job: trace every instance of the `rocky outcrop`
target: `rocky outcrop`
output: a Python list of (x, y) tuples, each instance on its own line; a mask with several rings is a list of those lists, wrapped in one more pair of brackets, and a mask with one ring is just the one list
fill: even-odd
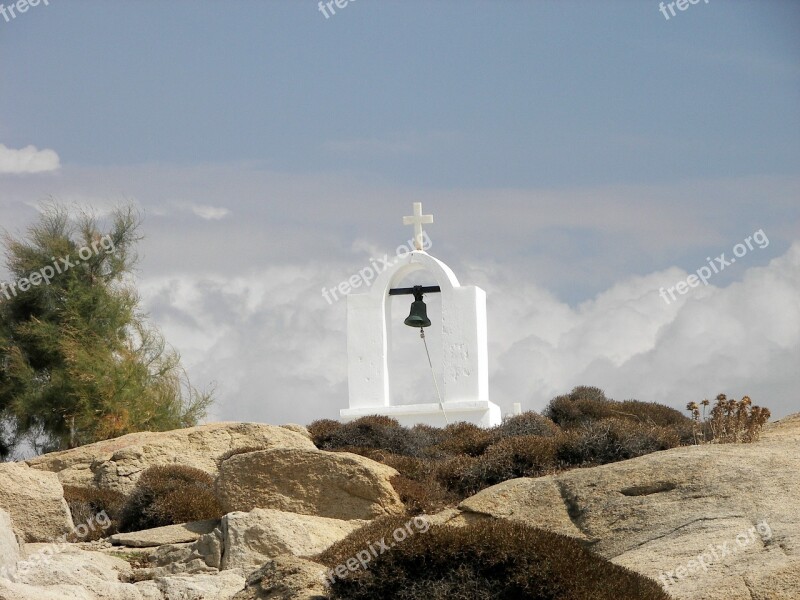
[(207, 520), (167, 526), (127, 533), (120, 533), (109, 536), (112, 544), (138, 548), (155, 547), (171, 544), (187, 543), (197, 541), (200, 537), (213, 531), (219, 524), (219, 520)]
[(215, 574), (185, 575), (174, 575), (158, 578), (153, 581), (139, 582), (135, 586), (144, 598), (158, 600), (229, 600), (245, 587), (245, 578), (237, 573), (228, 571)]
[(131, 566), (124, 560), (97, 552), (87, 552), (68, 544), (52, 544), (26, 544), (23, 560), (19, 562), (11, 581), (0, 579), (0, 598), (37, 600), (53, 598), (64, 599), (68, 598), (122, 600), (141, 600), (141, 595), (133, 585), (121, 582), (120, 577), (125, 578), (132, 574)]
[(256, 508), (269, 508), (283, 511), (345, 520), (360, 519), (369, 520), (386, 514), (402, 514), (404, 507), (389, 480), (398, 472), (387, 466), (358, 455), (347, 453), (334, 453), (304, 449), (279, 448), (234, 455), (221, 464), (216, 484), (218, 497), (225, 512), (241, 511), (248, 512)]
[(275, 557), (282, 555), (306, 556), (319, 553), (364, 525), (365, 521), (345, 521), (266, 509), (256, 509), (248, 513), (236, 512), (225, 515), (217, 528), (191, 543), (161, 545), (150, 554), (148, 566), (135, 572), (136, 579), (152, 579), (175, 574), (210, 573), (219, 570), (236, 570), (241, 573), (249, 573)]
[(458, 507), (467, 514), (487, 515), (497, 518), (502, 518), (536, 524), (536, 526), (583, 540), (589, 538), (578, 528), (570, 515), (570, 510), (563, 500), (560, 487), (554, 477), (543, 477), (535, 479), (524, 478), (508, 480), (485, 490), (462, 502)]
[(4, 510), (0, 508), (0, 579), (7, 575), (9, 569), (13, 569), (20, 557), (20, 550), (9, 514)]
[[(357, 455), (317, 451), (300, 430), (256, 425), (221, 424), (166, 434), (139, 434), (31, 461), (37, 468), (18, 463), (0, 464), (0, 600), (321, 600), (325, 599), (324, 567), (297, 555), (314, 555), (363, 525), (363, 520), (404, 510), (390, 482), (395, 470)], [(429, 523), (462, 526), (476, 520), (505, 519), (516, 520), (572, 536), (606, 558), (661, 582), (677, 600), (798, 600), (800, 594), (800, 415), (770, 425), (758, 443), (742, 445), (708, 445), (677, 448), (606, 466), (575, 470), (552, 476), (503, 482), (427, 519)], [(115, 536), (114, 541), (127, 547), (107, 548), (108, 542), (65, 544), (59, 538), (73, 527), (55, 470), (65, 480), (127, 489), (146, 465), (171, 463), (189, 464), (217, 474), (216, 491), (229, 513), (220, 521), (187, 524)], [(130, 555), (134, 552), (150, 559), (146, 569)], [(37, 539), (55, 540), (49, 544), (31, 543)], [(120, 556), (134, 560), (136, 569)]]
[(326, 570), (323, 565), (304, 559), (288, 555), (277, 557), (269, 561), (249, 576), (246, 583), (246, 588), (235, 595), (232, 600), (327, 600), (324, 578), (320, 575)]
[(222, 569), (243, 568), (252, 571), (271, 559), (284, 554), (299, 556), (307, 556), (319, 553), (365, 524), (363, 521), (348, 521), (290, 513), (267, 509), (256, 509), (248, 513), (236, 512), (227, 514), (222, 520), (221, 528), (224, 545), (222, 564)]
[(10, 515), (14, 530), (23, 542), (41, 542), (54, 540), (72, 531), (73, 524), (70, 512), (63, 496), (63, 489), (56, 475), (32, 469), (23, 463), (0, 463), (0, 507)]
[(130, 564), (120, 558), (105, 553), (83, 551), (70, 544), (27, 544), (24, 558), (9, 580), (0, 577), (0, 600), (229, 600), (245, 587), (245, 578), (236, 571), (184, 574), (159, 576), (149, 581), (130, 583), (134, 578), (134, 572)]
[(306, 427), (298, 424), (292, 423), (288, 423), (290, 424), (286, 424), (279, 426), (281, 427), (297, 433), (309, 439), (312, 439), (311, 433), (309, 431)]
[(626, 461), (534, 479), (517, 479), (489, 488), (462, 502), (459, 508), (465, 512), (526, 522), (585, 540), (594, 551), (615, 562), (661, 582), (667, 591), (679, 599), (736, 600), (800, 598), (800, 493), (800, 418), (794, 417), (772, 425), (756, 444), (714, 444), (677, 448)]
[(241, 448), (281, 448), (316, 449), (308, 436), (281, 427), (254, 423), (215, 423), (191, 428), (164, 432), (149, 432), (135, 433), (69, 450), (47, 454), (27, 461), (28, 465), (35, 469), (57, 473), (62, 484), (83, 487), (96, 486), (128, 493), (133, 489), (140, 473), (151, 465), (179, 464), (197, 468), (215, 475), (220, 461), (229, 453)]

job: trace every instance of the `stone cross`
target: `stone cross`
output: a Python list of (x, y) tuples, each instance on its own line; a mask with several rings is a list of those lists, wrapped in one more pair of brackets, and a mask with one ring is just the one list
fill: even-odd
[(433, 224), (433, 215), (422, 215), (422, 202), (413, 202), (413, 216), (403, 216), (403, 225), (414, 225), (414, 243), (416, 250), (423, 250), (423, 224)]

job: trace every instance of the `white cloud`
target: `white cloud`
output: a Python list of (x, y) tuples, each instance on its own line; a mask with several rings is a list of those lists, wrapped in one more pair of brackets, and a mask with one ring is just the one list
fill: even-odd
[[(800, 409), (794, 396), (796, 365), (800, 363), (800, 241), (768, 265), (747, 270), (742, 281), (723, 287), (700, 287), (668, 306), (658, 295), (658, 287), (687, 275), (677, 268), (625, 279), (583, 304), (573, 308), (510, 269), (477, 266), (459, 274), (463, 283), (476, 282), (488, 291), (490, 322), (490, 396), (507, 412), (513, 402), (522, 402), (525, 409), (542, 409), (550, 398), (581, 384), (599, 386), (616, 399), (632, 398), (661, 402), (682, 410), (686, 403), (723, 392), (737, 396), (747, 394), (779, 416)], [(327, 305), (318, 291), (342, 265), (325, 264), (273, 267), (244, 276), (184, 276), (146, 281), (141, 286), (149, 311), (171, 341), (182, 351), (196, 383), (218, 382), (219, 400), (212, 417), (220, 419), (307, 423), (314, 419), (334, 417), (347, 403), (345, 301)], [(404, 393), (430, 394), (430, 374), (411, 336), (393, 366), (402, 371)], [(436, 342), (434, 335), (430, 342), (435, 356)], [(436, 309), (431, 301), (430, 312), (435, 319)]]
[(494, 393), (507, 402), (516, 395), (531, 408), (542, 408), (550, 398), (577, 385), (595, 385), (604, 389), (610, 397), (657, 401), (683, 410), (685, 403), (722, 392), (739, 396), (747, 394), (779, 415), (800, 409), (796, 396), (796, 366), (800, 361), (800, 242), (795, 242), (784, 255), (764, 266), (746, 270), (742, 281), (720, 288), (712, 286), (697, 288), (668, 306), (658, 295), (658, 287), (687, 276), (681, 269), (671, 269), (641, 277), (628, 278), (574, 309), (524, 286), (498, 290), (493, 299), (490, 294), (490, 325), (495, 332), (493, 353), (494, 375), (492, 382)]
[(60, 160), (58, 154), (54, 151), (50, 149), (37, 150), (36, 146), (30, 145), (19, 150), (9, 148), (0, 143), (0, 173), (12, 174), (35, 173), (53, 171), (60, 168)]
[(192, 205), (191, 209), (194, 214), (199, 217), (206, 220), (218, 220), (222, 219), (230, 214), (229, 210), (225, 208), (209, 206), (196, 205)]

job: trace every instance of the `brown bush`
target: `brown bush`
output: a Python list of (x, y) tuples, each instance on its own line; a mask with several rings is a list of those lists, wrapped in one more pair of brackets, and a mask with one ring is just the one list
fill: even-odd
[(312, 438), (320, 449), (327, 450), (340, 450), (344, 448), (367, 448), (384, 450), (392, 453), (413, 456), (421, 454), (425, 445), (420, 445), (411, 430), (401, 426), (396, 420), (389, 417), (377, 415), (363, 417), (336, 427), (329, 423), (315, 426)]
[(552, 399), (544, 415), (531, 411), (516, 416), (489, 430), (464, 422), (452, 424), (442, 429), (423, 425), (406, 428), (393, 419), (383, 416), (365, 417), (344, 425), (326, 420), (314, 422), (309, 428), (319, 448), (328, 450), (354, 452), (396, 468), (403, 477), (397, 480), (396, 487), (413, 513), (438, 509), (445, 502), (454, 503), (485, 488), (511, 478), (539, 476), (578, 466), (598, 465), (626, 459), (692, 442), (696, 424), (672, 408), (633, 400), (618, 402), (608, 399), (599, 388), (579, 386), (569, 394)]
[[(99, 526), (89, 527), (88, 534), (80, 537), (74, 531), (66, 540), (72, 542), (83, 541), (94, 541), (118, 533), (118, 522), (125, 500), (125, 496), (117, 491), (90, 487), (92, 488), (64, 485), (64, 497), (70, 510), (75, 526), (94, 524)], [(101, 526), (108, 521), (96, 518), (104, 512), (110, 521), (108, 527)]]
[(628, 459), (681, 445), (680, 437), (673, 428), (645, 425), (621, 418), (613, 417), (584, 424), (580, 427), (564, 432), (555, 438), (557, 461), (561, 467), (599, 465)]
[(676, 409), (654, 402), (644, 402), (636, 400), (626, 400), (611, 408), (616, 409), (613, 416), (628, 417), (644, 424), (648, 424), (665, 427), (684, 427), (690, 424), (690, 419)]
[(411, 429), (420, 439), (428, 439), (430, 444), (433, 445), (442, 441), (445, 435), (442, 428), (420, 423), (413, 426)]
[(692, 443), (692, 421), (676, 409), (658, 403), (629, 400), (619, 402), (606, 398), (602, 390), (594, 387), (578, 386), (567, 395), (563, 395), (552, 399), (543, 413), (559, 426), (565, 429), (584, 426), (594, 422), (609, 418), (625, 419), (643, 425), (672, 428), (684, 444)]
[(438, 479), (447, 489), (463, 498), (474, 494), (483, 489), (510, 479), (521, 477), (535, 477), (555, 471), (556, 461), (556, 446), (555, 437), (531, 436), (508, 437), (489, 447), (483, 455), (478, 457), (457, 457), (441, 464), (438, 473)]
[(339, 429), (342, 425), (339, 421), (328, 419), (320, 419), (312, 422), (307, 428), (311, 436), (313, 442), (319, 449), (330, 449), (331, 435)]
[(494, 440), (498, 440), (509, 437), (520, 436), (552, 436), (559, 432), (559, 427), (550, 419), (540, 414), (533, 411), (528, 411), (518, 415), (513, 416), (507, 419), (500, 425), (493, 428), (490, 432)]
[(451, 424), (444, 428), (442, 439), (436, 447), (447, 455), (460, 455), (477, 456), (483, 453), (492, 442), (492, 436), (489, 431), (476, 425), (465, 422)]
[(609, 407), (610, 402), (605, 396), (604, 392), (597, 387), (577, 386), (568, 394), (553, 398), (543, 412), (543, 415), (550, 419), (560, 427), (578, 426), (589, 421), (596, 420), (610, 416)]
[(186, 522), (220, 518), (223, 513), (214, 493), (214, 478), (209, 474), (199, 469), (181, 465), (152, 466), (142, 473), (136, 487), (127, 500), (121, 514), (119, 528), (121, 533)]
[(345, 564), (368, 548), (377, 546), (381, 539), (392, 548), (371, 558), (364, 569), (359, 565), (343, 577), (334, 576), (330, 591), (330, 599), (364, 600), (378, 598), (391, 598), (397, 600), (485, 600), (509, 599), (520, 600), (669, 600), (669, 596), (655, 582), (592, 553), (571, 538), (518, 523), (500, 520), (474, 523), (464, 527), (432, 526), (425, 532), (420, 528), (400, 542), (393, 534), (405, 527), (406, 518), (384, 518), (372, 522), (322, 553), (316, 559), (332, 569)]
[(419, 481), (426, 480), (435, 470), (436, 461), (423, 458), (412, 457), (377, 451), (373, 451), (372, 453), (364, 455), (396, 469), (400, 473), (406, 477)]
[(406, 507), (407, 515), (431, 514), (438, 512), (459, 502), (461, 498), (448, 490), (432, 477), (417, 480), (411, 479), (403, 475), (397, 475), (391, 479), (391, 484)]

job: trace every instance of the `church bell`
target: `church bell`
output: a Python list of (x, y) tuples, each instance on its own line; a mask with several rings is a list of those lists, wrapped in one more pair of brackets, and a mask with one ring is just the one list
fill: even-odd
[(404, 323), (408, 326), (415, 328), (422, 328), (430, 326), (431, 322), (427, 316), (427, 308), (423, 298), (422, 290), (417, 286), (414, 290), (414, 294), (415, 300), (412, 302), (409, 316), (405, 319)]

